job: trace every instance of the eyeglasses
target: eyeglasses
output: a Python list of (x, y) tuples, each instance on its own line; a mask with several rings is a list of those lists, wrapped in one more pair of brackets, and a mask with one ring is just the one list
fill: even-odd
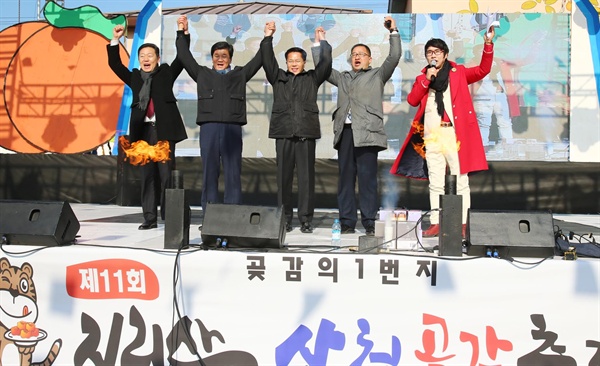
[(351, 56), (352, 58), (357, 57), (368, 57), (366, 56), (370, 57), (370, 55), (366, 53), (358, 52), (360, 53), (351, 53)]
[(430, 50), (426, 51), (426, 56), (430, 56), (434, 55), (438, 56), (443, 53), (443, 51), (439, 49), (434, 49), (436, 50)]

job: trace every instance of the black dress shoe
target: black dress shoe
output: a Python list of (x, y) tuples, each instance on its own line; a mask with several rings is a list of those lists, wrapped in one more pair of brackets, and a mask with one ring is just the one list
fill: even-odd
[(313, 233), (313, 229), (312, 225), (308, 222), (303, 222), (305, 223), (302, 223), (301, 229), (300, 229), (302, 233)]
[(374, 236), (375, 230), (374, 226), (368, 226), (364, 229), (366, 230), (366, 235), (369, 236)]
[(138, 230), (145, 230), (157, 228), (157, 222), (155, 221), (146, 221), (138, 227)]
[(291, 232), (293, 229), (292, 225), (290, 223), (286, 223), (286, 232)]
[(349, 226), (344, 224), (342, 224), (341, 227), (341, 234), (350, 234), (355, 233), (355, 228)]

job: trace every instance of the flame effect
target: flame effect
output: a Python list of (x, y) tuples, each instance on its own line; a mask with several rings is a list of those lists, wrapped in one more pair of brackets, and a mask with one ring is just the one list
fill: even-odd
[[(414, 120), (412, 124), (413, 132), (416, 135), (420, 135), (422, 139), (423, 138), (424, 132), (424, 125), (419, 122), (421, 121), (415, 120)], [(411, 142), (412, 145), (415, 152), (420, 155), (424, 160), (425, 158), (425, 147), (424, 143), (417, 143)]]
[[(411, 142), (412, 145), (415, 152), (421, 156), (424, 160), (426, 157), (426, 153), (425, 148), (428, 141), (431, 142), (438, 141), (439, 135), (434, 133), (430, 135), (426, 138), (424, 138), (424, 125), (419, 122), (420, 121), (415, 120), (412, 124), (414, 131), (413, 133), (416, 135), (420, 135), (424, 142)], [(457, 152), (460, 151), (461, 142), (457, 140), (455, 148)], [(450, 151), (446, 149), (453, 149), (453, 147), (443, 146), (443, 151)]]
[(165, 162), (169, 160), (170, 147), (168, 141), (158, 141), (156, 145), (150, 145), (145, 141), (141, 140), (131, 143), (123, 136), (119, 136), (119, 142), (120, 146), (125, 155), (125, 160), (129, 159), (130, 164), (135, 165), (144, 165), (150, 162)]

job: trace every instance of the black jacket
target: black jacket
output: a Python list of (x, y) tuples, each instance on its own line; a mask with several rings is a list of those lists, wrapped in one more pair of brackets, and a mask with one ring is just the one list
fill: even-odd
[(178, 31), (176, 43), (178, 56), (188, 73), (197, 83), (198, 105), (198, 111), (196, 123), (200, 125), (209, 122), (231, 123), (243, 125), (247, 124), (246, 109), (246, 84), (258, 71), (263, 63), (259, 53), (243, 67), (237, 66), (225, 74), (219, 74), (214, 69), (197, 64), (186, 43), (183, 31)]
[(332, 49), (327, 41), (320, 41), (321, 57), (314, 70), (305, 71), (296, 75), (292, 73), (279, 68), (273, 50), (272, 37), (266, 37), (261, 44), (261, 51), (263, 59), (263, 66), (268, 80), (273, 87), (274, 101), (270, 121), (269, 138), (287, 138), (296, 137), (317, 139), (321, 137), (317, 96), (319, 87), (330, 75), (332, 68)]
[[(185, 127), (177, 105), (177, 100), (173, 93), (173, 84), (183, 69), (182, 63), (176, 58), (171, 65), (165, 64), (158, 65), (158, 70), (153, 77), (150, 95), (154, 104), (156, 119), (157, 139), (178, 142), (187, 138)], [(122, 81), (132, 89), (133, 97), (131, 108), (130, 127), (129, 135), (132, 143), (141, 139), (146, 112), (138, 108), (139, 93), (143, 84), (140, 70), (136, 68), (131, 71), (122, 63), (119, 52), (120, 45), (111, 46), (110, 43), (107, 48), (109, 66)], [(187, 44), (189, 45), (189, 35)]]

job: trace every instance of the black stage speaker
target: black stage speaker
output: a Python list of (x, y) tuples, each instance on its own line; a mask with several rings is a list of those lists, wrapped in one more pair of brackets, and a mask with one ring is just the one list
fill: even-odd
[(462, 256), (462, 196), (456, 194), (457, 190), (457, 175), (445, 175), (445, 194), (439, 197), (441, 211), (439, 216), (440, 220), (439, 224), (440, 228), (438, 243), (439, 243), (439, 250), (438, 252), (440, 256)]
[(227, 204), (214, 204), (208, 203), (204, 217), (201, 234), (203, 245), (214, 245), (219, 246), (226, 239), (228, 248), (282, 248), (285, 240), (285, 217), (282, 207), (251, 206)]
[(6, 238), (7, 244), (24, 245), (55, 246), (69, 244), (73, 243), (80, 228), (79, 222), (69, 204), (65, 202), (23, 201), (15, 201), (5, 200), (0, 202), (0, 235)]
[(440, 220), (440, 230), (438, 239), (439, 247), (438, 252), (439, 256), (456, 256), (461, 257), (463, 253), (462, 252), (462, 195), (446, 194), (444, 195), (440, 195), (440, 203), (441, 211), (439, 216)]
[(468, 245), (467, 254), (474, 256), (495, 256), (502, 258), (515, 257), (525, 257), (544, 258), (554, 256), (555, 239), (552, 212), (512, 211), (479, 211), (469, 209), (467, 221), (467, 237)]
[(191, 212), (189, 204), (189, 199), (185, 189), (165, 189), (165, 196), (166, 206), (165, 221), (164, 244), (164, 249), (181, 249), (189, 247), (189, 236)]

